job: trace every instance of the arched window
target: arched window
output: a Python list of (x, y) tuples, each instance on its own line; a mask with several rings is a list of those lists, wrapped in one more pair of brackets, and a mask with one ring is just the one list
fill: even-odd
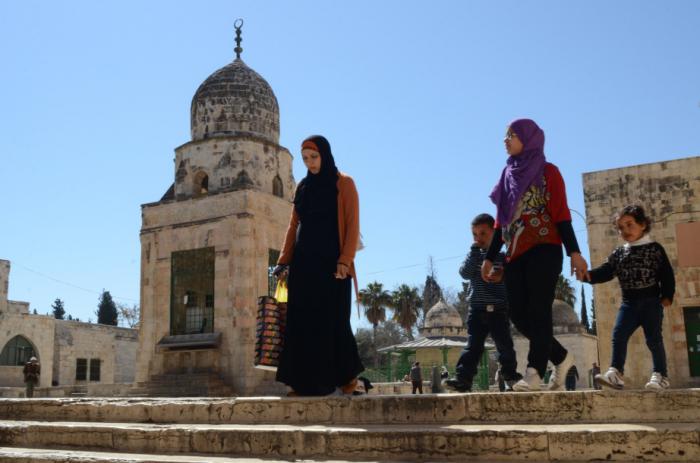
[(273, 182), (273, 195), (282, 198), (284, 195), (283, 188), (283, 184), (281, 179), (278, 175), (274, 177)]
[(201, 171), (196, 174), (194, 181), (194, 196), (196, 197), (203, 196), (208, 194), (209, 186), (208, 176), (205, 172)]
[(27, 339), (20, 335), (18, 335), (13, 338), (4, 346), (0, 355), (0, 365), (7, 366), (20, 366), (25, 364), (33, 356), (37, 356), (31, 343)]

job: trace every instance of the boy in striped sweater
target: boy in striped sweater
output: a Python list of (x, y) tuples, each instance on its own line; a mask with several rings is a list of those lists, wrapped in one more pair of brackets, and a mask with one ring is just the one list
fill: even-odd
[(470, 306), (467, 322), (468, 338), (467, 343), (456, 365), (456, 378), (444, 381), (447, 387), (459, 392), (471, 392), (473, 378), (477, 371), (477, 367), (483, 353), (486, 337), (490, 334), (496, 346), (500, 366), (499, 374), (505, 381), (507, 390), (522, 377), (516, 371), (517, 363), (511, 335), (505, 286), (502, 281), (504, 255), (501, 251), (495, 260), (490, 282), (484, 281), (481, 276), (481, 266), (494, 233), (494, 219), (491, 215), (483, 213), (475, 217), (472, 222), (472, 233), (474, 240), (469, 253), (459, 271), (463, 278), (470, 281), (468, 296)]

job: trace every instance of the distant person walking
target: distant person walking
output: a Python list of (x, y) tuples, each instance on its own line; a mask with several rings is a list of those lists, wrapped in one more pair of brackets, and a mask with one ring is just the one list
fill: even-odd
[(575, 391), (577, 382), (579, 378), (578, 370), (574, 364), (568, 371), (566, 375), (566, 391)]
[(595, 379), (597, 375), (599, 375), (601, 371), (600, 368), (596, 362), (592, 363), (592, 367), (589, 371), (589, 380), (590, 384), (592, 384), (594, 389), (601, 389), (601, 387)]
[(24, 379), (26, 391), (26, 398), (32, 398), (33, 396), (35, 386), (39, 383), (40, 369), (40, 365), (36, 357), (31, 357), (29, 361), (25, 363), (23, 370)]
[(506, 246), (505, 284), (511, 319), (516, 327), (529, 341), (528, 362), (524, 377), (513, 386), (514, 391), (538, 391), (549, 361), (554, 364), (554, 370), (549, 382), (549, 390), (563, 390), (566, 373), (574, 363), (573, 356), (553, 336), (552, 306), (556, 286), (563, 264), (562, 243), (571, 259), (571, 271), (581, 278), (587, 270), (587, 263), (581, 255), (571, 222), (571, 216), (567, 201), (564, 181), (557, 167), (546, 160), (544, 152), (545, 135), (541, 128), (531, 119), (519, 119), (509, 124), (504, 141), (506, 150), (509, 156), (500, 178), (490, 197), (497, 207), (496, 229), (482, 266), (482, 278), (486, 281), (496, 281), (499, 275), (493, 272), (494, 263), (504, 242)]
[(423, 394), (423, 381), (421, 369), (419, 362), (415, 362), (412, 367), (410, 371), (410, 377), (412, 384), (412, 394), (416, 394), (416, 391), (419, 391), (420, 394)]

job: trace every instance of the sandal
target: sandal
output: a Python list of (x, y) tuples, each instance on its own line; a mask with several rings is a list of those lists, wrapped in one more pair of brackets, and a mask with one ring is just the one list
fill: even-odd
[(357, 382), (358, 382), (357, 378), (353, 378), (352, 380), (340, 388), (343, 394), (347, 394), (348, 395), (353, 394), (357, 386)]

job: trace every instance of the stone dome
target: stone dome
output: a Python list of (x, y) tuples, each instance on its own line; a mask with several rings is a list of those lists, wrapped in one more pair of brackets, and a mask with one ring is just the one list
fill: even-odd
[(232, 135), (250, 135), (264, 138), (276, 144), (279, 142), (279, 109), (277, 100), (272, 89), (265, 79), (245, 64), (241, 59), (237, 58), (231, 63), (210, 75), (197, 89), (191, 103), (191, 135), (193, 141), (200, 140), (210, 137)]
[(463, 322), (461, 316), (455, 308), (440, 300), (427, 313), (425, 317), (424, 326), (425, 329), (442, 328), (450, 327), (455, 328), (463, 328)]
[(555, 299), (552, 305), (552, 318), (554, 327), (576, 327), (581, 324), (572, 306), (564, 301), (557, 299)]

